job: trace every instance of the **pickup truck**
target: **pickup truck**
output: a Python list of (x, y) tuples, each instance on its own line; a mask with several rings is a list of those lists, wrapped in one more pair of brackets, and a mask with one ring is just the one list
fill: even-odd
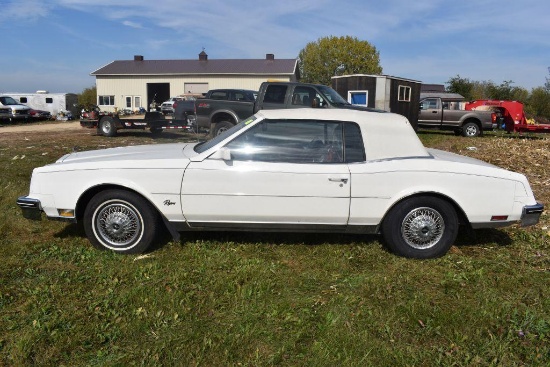
[[(312, 108), (339, 108), (383, 112), (383, 111), (361, 106), (351, 105), (334, 90), (328, 86), (295, 82), (263, 82), (260, 87), (258, 92), (234, 89), (224, 90), (212, 90), (208, 92), (205, 98), (195, 101), (196, 122), (199, 128), (209, 129), (211, 135), (216, 136), (262, 109)], [(221, 98), (220, 91), (225, 91), (226, 97)], [(257, 93), (256, 98), (252, 97)]]
[(483, 131), (496, 129), (497, 125), (496, 115), (489, 111), (470, 111), (457, 109), (458, 103), (437, 97), (424, 98), (420, 102), (420, 110), (418, 120), (418, 126), (424, 128), (437, 128), (443, 130), (453, 130), (456, 135), (462, 135), (466, 137), (473, 137), (481, 135)]
[[(184, 95), (180, 95), (173, 97), (166, 101), (161, 104), (161, 112), (165, 115), (169, 114), (173, 114), (175, 111), (175, 105), (177, 102), (184, 101), (195, 101), (199, 95), (189, 94), (182, 94)], [(193, 105), (194, 106), (194, 102)], [(194, 107), (193, 108), (194, 111)]]
[[(10, 96), (2, 95), (0, 97), (0, 107), (5, 112), (5, 108), (9, 109), (10, 115), (6, 118), (11, 122), (20, 120), (27, 121), (30, 119), (30, 114), (31, 108), (25, 105), (19, 103)], [(1, 114), (4, 115), (5, 113)]]

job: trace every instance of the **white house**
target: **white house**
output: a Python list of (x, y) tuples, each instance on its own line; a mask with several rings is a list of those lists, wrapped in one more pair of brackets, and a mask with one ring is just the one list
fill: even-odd
[(196, 60), (145, 60), (143, 56), (136, 55), (133, 60), (120, 60), (114, 61), (90, 74), (96, 77), (98, 105), (104, 111), (114, 111), (115, 108), (136, 110), (142, 107), (147, 108), (154, 103), (159, 104), (171, 97), (186, 93), (200, 94), (205, 93), (210, 89), (229, 88), (258, 90), (261, 83), (268, 80), (295, 81), (299, 79), (298, 63), (296, 59), (275, 59), (274, 54), (266, 54), (265, 59), (219, 59), (209, 60), (207, 54), (203, 50)]

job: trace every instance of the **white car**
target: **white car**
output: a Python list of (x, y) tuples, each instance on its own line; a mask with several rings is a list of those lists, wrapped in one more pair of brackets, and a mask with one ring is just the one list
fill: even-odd
[(310, 109), (263, 110), (209, 141), (201, 143), (133, 146), (67, 154), (52, 164), (34, 169), (30, 185), (30, 194), (17, 200), (26, 218), (40, 218), (41, 210), (52, 220), (83, 221), (86, 235), (94, 246), (122, 253), (139, 253), (148, 249), (160, 231), (167, 230), (177, 239), (180, 232), (194, 230), (294, 231), (362, 233), (381, 233), (389, 249), (398, 255), (415, 258), (430, 258), (444, 255), (453, 243), (461, 225), (475, 228), (504, 226), (519, 223), (525, 226), (537, 224), (544, 206), (537, 202), (524, 175), (508, 171), (478, 160), (424, 147), (406, 118), (392, 113), (317, 109)]

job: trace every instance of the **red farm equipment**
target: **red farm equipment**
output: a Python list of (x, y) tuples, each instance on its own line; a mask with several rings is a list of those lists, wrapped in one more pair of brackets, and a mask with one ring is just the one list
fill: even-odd
[(525, 132), (546, 133), (550, 133), (550, 124), (541, 124), (531, 123), (527, 120), (522, 103), (517, 101), (497, 100), (477, 100), (466, 103), (465, 108), (467, 110), (488, 110), (496, 112), (501, 120), (497, 122), (500, 129), (501, 125), (508, 133), (517, 132), (521, 133)]

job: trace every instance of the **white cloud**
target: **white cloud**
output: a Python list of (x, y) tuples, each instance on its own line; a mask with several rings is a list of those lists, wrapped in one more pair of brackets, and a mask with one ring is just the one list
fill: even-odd
[(134, 22), (130, 21), (123, 21), (122, 24), (129, 27), (139, 29), (143, 28), (143, 26), (139, 23)]

